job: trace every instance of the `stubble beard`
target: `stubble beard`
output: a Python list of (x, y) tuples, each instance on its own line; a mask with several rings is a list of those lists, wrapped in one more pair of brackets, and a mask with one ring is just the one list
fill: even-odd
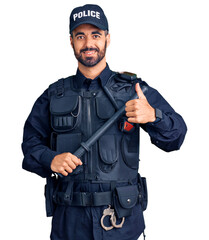
[[(104, 57), (106, 53), (107, 43), (107, 41), (105, 41), (105, 45), (103, 49), (101, 50), (100, 50), (97, 48), (88, 48), (82, 49), (78, 52), (77, 53), (74, 47), (74, 44), (73, 46), (74, 54), (77, 60), (82, 64), (87, 67), (92, 67), (98, 64)], [(97, 56), (95, 57), (87, 57), (83, 58), (82, 52), (87, 51), (92, 51), (90, 50), (95, 50), (97, 54)]]

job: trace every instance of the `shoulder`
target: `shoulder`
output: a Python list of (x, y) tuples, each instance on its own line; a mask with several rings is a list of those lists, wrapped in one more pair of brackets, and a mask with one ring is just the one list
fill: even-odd
[(114, 72), (114, 80), (119, 81), (117, 82), (122, 82), (126, 83), (135, 84), (138, 82), (145, 85), (149, 85), (139, 77), (138, 78), (137, 74), (131, 72), (125, 71), (123, 72)]
[(148, 84), (139, 77), (138, 78), (137, 74), (125, 71), (123, 72), (114, 72), (113, 76), (110, 80), (108, 84), (111, 89), (113, 89), (117, 90), (123, 88), (131, 88), (135, 89), (135, 84), (138, 83), (139, 83), (141, 87), (148, 87)]
[(57, 93), (59, 94), (60, 90), (61, 91), (68, 86), (70, 87), (71, 84), (73, 80), (74, 76), (74, 75), (64, 78), (61, 78), (49, 85), (48, 90), (47, 88), (48, 94), (49, 97)]

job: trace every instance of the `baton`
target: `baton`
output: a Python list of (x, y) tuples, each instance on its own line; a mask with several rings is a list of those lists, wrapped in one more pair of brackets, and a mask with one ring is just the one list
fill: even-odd
[[(123, 114), (124, 116), (126, 105), (123, 105), (111, 118), (104, 123), (102, 127), (97, 130), (86, 142), (82, 142), (81, 145), (73, 154), (74, 155), (78, 158), (80, 158), (84, 155), (86, 151), (88, 152), (91, 146), (107, 131)], [(74, 175), (80, 173), (83, 169), (83, 165), (79, 166), (69, 175)], [(144, 95), (148, 90), (148, 89), (146, 86), (142, 86), (141, 89)], [(129, 100), (137, 99), (138, 97), (137, 93), (135, 93)], [(59, 173), (57, 174), (61, 177), (63, 177), (63, 175)]]

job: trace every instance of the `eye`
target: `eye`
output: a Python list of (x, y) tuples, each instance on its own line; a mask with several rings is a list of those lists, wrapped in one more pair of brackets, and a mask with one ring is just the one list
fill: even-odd
[(81, 40), (85, 38), (84, 37), (83, 35), (79, 35), (78, 37), (77, 35), (77, 40)]
[(93, 38), (96, 39), (100, 38), (101, 36), (97, 34), (98, 35), (93, 35)]

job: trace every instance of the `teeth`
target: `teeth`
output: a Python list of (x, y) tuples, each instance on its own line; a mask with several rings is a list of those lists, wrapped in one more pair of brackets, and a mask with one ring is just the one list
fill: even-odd
[(85, 54), (90, 55), (91, 55), (95, 52), (93, 51), (89, 52), (85, 52)]

